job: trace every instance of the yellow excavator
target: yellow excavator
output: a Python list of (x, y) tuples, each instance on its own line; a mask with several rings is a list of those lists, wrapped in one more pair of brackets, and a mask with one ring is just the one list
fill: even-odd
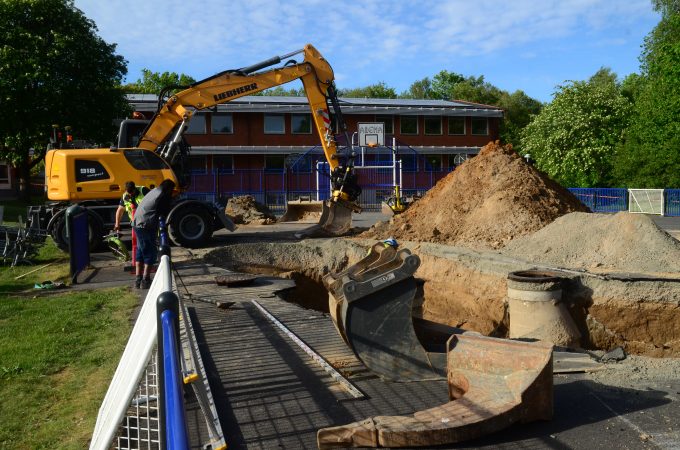
[[(353, 152), (339, 152), (330, 117), (336, 121), (340, 133), (347, 134), (334, 83), (334, 75), (331, 66), (311, 44), (302, 49), (236, 70), (227, 70), (188, 86), (168, 86), (160, 92), (157, 112), (150, 121), (131, 119), (121, 122), (117, 147), (92, 149), (57, 148), (47, 152), (45, 162), (46, 191), (50, 204), (29, 208), (29, 219), (51, 234), (58, 246), (67, 249), (65, 233), (65, 210), (73, 201), (86, 206), (90, 215), (90, 245), (96, 246), (104, 233), (113, 226), (115, 210), (125, 183), (130, 180), (141, 186), (155, 187), (164, 179), (173, 179), (181, 191), (187, 187), (186, 159), (190, 151), (183, 137), (192, 117), (196, 112), (299, 79), (303, 84), (316, 130), (331, 170), (331, 198), (324, 206), (318, 229), (322, 234), (335, 236), (343, 234), (350, 230), (352, 211), (360, 211), (356, 201), (361, 192), (353, 166)], [(202, 246), (218, 228), (233, 226), (217, 206), (195, 200), (177, 200), (167, 219), (169, 237), (175, 244), (189, 247)], [(301, 63), (289, 58), (300, 54), (305, 58)], [(168, 94), (177, 89), (182, 89), (174, 94)], [(333, 108), (333, 117), (328, 109)]]

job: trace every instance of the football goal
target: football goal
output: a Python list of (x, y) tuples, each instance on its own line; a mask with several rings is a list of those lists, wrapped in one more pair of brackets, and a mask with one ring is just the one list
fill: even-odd
[(629, 203), (629, 212), (636, 213), (664, 215), (664, 189), (628, 189)]

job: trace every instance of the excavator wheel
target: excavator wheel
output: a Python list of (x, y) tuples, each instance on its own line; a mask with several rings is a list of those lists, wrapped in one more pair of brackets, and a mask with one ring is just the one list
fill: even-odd
[(190, 248), (195, 248), (206, 244), (211, 238), (213, 231), (213, 222), (212, 218), (206, 210), (202, 208), (194, 208), (187, 205), (178, 210), (171, 212), (168, 227), (168, 235), (174, 245)]
[[(61, 250), (68, 253), (69, 251), (69, 241), (66, 228), (66, 215), (65, 212), (59, 214), (55, 219), (48, 230), (56, 246)], [(98, 248), (102, 242), (103, 226), (99, 217), (93, 213), (88, 211), (89, 248), (92, 251)]]

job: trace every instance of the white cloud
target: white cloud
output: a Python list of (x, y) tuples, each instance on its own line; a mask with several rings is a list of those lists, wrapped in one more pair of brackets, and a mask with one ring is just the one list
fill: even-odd
[(535, 48), (552, 39), (566, 44), (578, 36), (594, 35), (611, 29), (618, 32), (608, 41), (598, 37), (599, 45), (622, 45), (626, 30), (635, 29), (641, 17), (654, 17), (649, 0), (612, 1), (608, 0), (512, 0), (405, 0), (401, 1), (367, 0), (360, 2), (338, 0), (333, 2), (318, 0), (197, 0), (188, 2), (179, 0), (76, 0), (75, 4), (96, 22), (104, 39), (118, 44), (118, 50), (130, 63), (130, 80), (138, 77), (140, 68), (184, 72), (200, 78), (230, 68), (240, 67), (299, 48), (308, 42), (315, 45), (341, 73), (335, 74), (353, 87), (390, 79), (395, 70), (407, 71), (415, 65), (439, 65), (472, 57), (516, 50), (519, 58), (537, 58), (541, 56)]

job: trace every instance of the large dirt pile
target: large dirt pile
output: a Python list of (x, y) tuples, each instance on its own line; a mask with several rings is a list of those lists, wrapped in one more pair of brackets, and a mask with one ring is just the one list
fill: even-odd
[(565, 214), (576, 211), (589, 211), (569, 191), (551, 180), (523, 161), (509, 145), (503, 147), (496, 142), (487, 144), (475, 158), (469, 160), (437, 183), (425, 196), (410, 207), (407, 211), (387, 222), (380, 222), (363, 234), (362, 237), (383, 239), (389, 236), (404, 240), (435, 242), (477, 248), (502, 248), (513, 239), (535, 232)]
[(225, 214), (231, 217), (235, 224), (250, 224), (265, 225), (275, 223), (276, 219), (275, 215), (264, 205), (257, 202), (254, 197), (247, 195), (245, 196), (234, 197), (229, 199), (225, 210)]
[(651, 219), (645, 215), (620, 212), (614, 215), (574, 213), (563, 216), (532, 235), (513, 241), (503, 250), (504, 254), (520, 257), (534, 262), (554, 265), (562, 267), (607, 271), (666, 273), (680, 272), (680, 242), (657, 227)]

